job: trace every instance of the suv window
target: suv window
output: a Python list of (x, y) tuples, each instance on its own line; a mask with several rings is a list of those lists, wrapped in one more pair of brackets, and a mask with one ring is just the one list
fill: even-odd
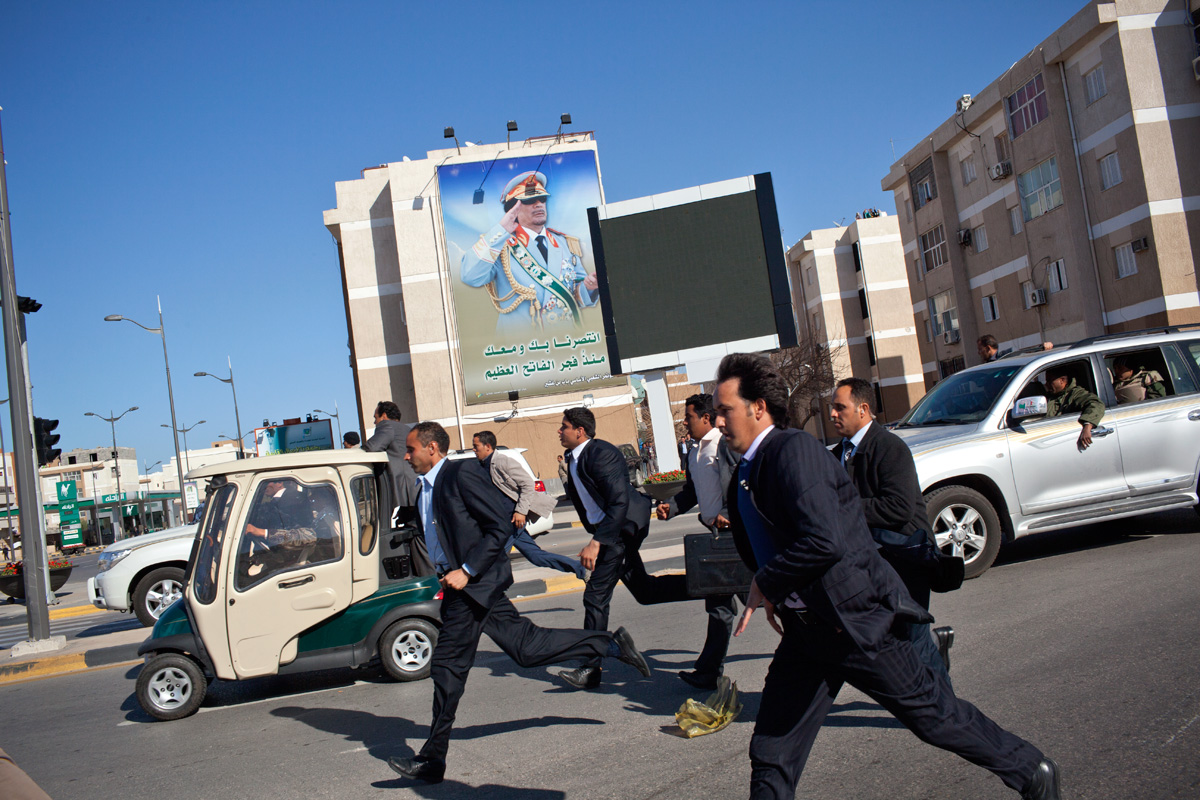
[(217, 576), (230, 513), (236, 493), (236, 486), (228, 483), (214, 491), (208, 500), (209, 510), (204, 519), (204, 527), (199, 535), (199, 549), (196, 557), (193, 586), (195, 599), (204, 604), (212, 603), (216, 596)]
[(1022, 366), (1015, 364), (996, 364), (988, 368), (956, 373), (944, 379), (925, 395), (901, 421), (897, 427), (914, 427), (930, 425), (974, 424), (986, 417), (999, 396)]
[(270, 478), (260, 483), (248, 515), (248, 521), (241, 538), (236, 568), (235, 588), (244, 590), (282, 572), (316, 564), (337, 561), (342, 557), (342, 532), (344, 524), (335, 488), (328, 484), (305, 485), (293, 478)]
[[(1019, 393), (1018, 398), (1041, 396), (1049, 397), (1047, 372), (1064, 372), (1078, 387), (1098, 396), (1103, 400), (1106, 394), (1097, 392), (1097, 387), (1090, 359), (1078, 358), (1073, 360), (1054, 362), (1036, 374), (1024, 385)], [(1061, 414), (1064, 416), (1080, 414), (1080, 410), (1066, 410)], [(1047, 417), (1056, 416), (1051, 412)], [(1053, 413), (1053, 402), (1050, 409)]]
[(1121, 404), (1135, 403), (1195, 391), (1195, 387), (1186, 365), (1173, 346), (1162, 348), (1157, 347), (1106, 353), (1104, 359), (1112, 380), (1117, 402)]

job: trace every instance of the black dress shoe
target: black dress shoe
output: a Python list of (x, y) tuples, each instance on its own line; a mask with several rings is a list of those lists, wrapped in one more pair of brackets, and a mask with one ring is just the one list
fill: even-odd
[(694, 671), (680, 671), (678, 675), (684, 682), (697, 689), (711, 691), (716, 691), (718, 676)]
[(938, 649), (940, 655), (944, 663), (947, 674), (950, 669), (950, 648), (953, 646), (955, 635), (953, 628), (948, 627), (940, 627), (932, 630)]
[(643, 677), (651, 677), (651, 671), (645, 659), (636, 647), (631, 636), (624, 627), (619, 627), (613, 634), (614, 640), (620, 649), (619, 660), (632, 666), (640, 672)]
[(559, 677), (571, 686), (577, 689), (594, 689), (599, 687), (601, 682), (601, 669), (596, 667), (580, 667), (575, 669), (566, 671), (559, 673)]
[(432, 760), (419, 755), (412, 758), (406, 758), (393, 756), (388, 758), (387, 762), (390, 768), (401, 775), (409, 778), (423, 781), (429, 783), (439, 783), (443, 781), (445, 770), (445, 762)]
[(1059, 784), (1059, 772), (1057, 764), (1051, 759), (1044, 758), (1035, 769), (1034, 773), (1021, 796), (1023, 800), (1061, 800)]

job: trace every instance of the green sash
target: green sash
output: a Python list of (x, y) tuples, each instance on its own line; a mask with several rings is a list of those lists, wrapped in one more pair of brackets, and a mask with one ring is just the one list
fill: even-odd
[(534, 281), (559, 300), (570, 310), (574, 322), (577, 326), (582, 324), (579, 306), (571, 291), (564, 285), (560, 279), (538, 264), (526, 247), (517, 240), (507, 245), (517, 261), (530, 277)]

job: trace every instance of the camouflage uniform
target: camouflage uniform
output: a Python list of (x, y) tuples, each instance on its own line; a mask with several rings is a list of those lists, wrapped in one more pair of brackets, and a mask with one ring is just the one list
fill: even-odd
[(1099, 425), (1105, 411), (1104, 405), (1097, 395), (1077, 385), (1076, 380), (1072, 378), (1065, 389), (1059, 394), (1047, 396), (1047, 416), (1050, 417), (1074, 413), (1080, 413), (1079, 420), (1080, 424), (1088, 423), (1095, 427)]

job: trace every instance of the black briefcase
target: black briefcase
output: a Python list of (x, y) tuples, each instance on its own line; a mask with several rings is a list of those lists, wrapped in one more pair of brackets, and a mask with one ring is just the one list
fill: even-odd
[(715, 535), (710, 533), (688, 535), (684, 537), (686, 580), (688, 594), (693, 597), (736, 594), (748, 592), (754, 575), (746, 565), (737, 551), (732, 535)]

